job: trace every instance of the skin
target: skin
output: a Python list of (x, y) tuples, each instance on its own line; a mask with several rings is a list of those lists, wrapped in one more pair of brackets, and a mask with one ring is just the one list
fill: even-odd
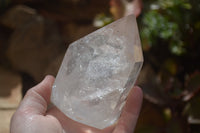
[(132, 14), (133, 14), (137, 17), (141, 14), (143, 6), (143, 4), (142, 0), (131, 0), (133, 1), (129, 2), (129, 6), (131, 6), (131, 8), (124, 7), (126, 8), (124, 9), (123, 3), (127, 3), (127, 0), (110, 0), (111, 9), (110, 9), (112, 14), (114, 15), (115, 19), (118, 19), (122, 17), (122, 16), (126, 16)]
[(143, 6), (142, 0), (135, 0), (132, 2), (133, 6), (133, 12), (136, 17), (137, 17), (141, 14)]
[(102, 130), (96, 129), (79, 123), (72, 120), (67, 117), (54, 106), (50, 108), (47, 107), (50, 103), (51, 88), (53, 84), (54, 80), (54, 76), (46, 76), (44, 80), (33, 88), (29, 89), (21, 103), (11, 119), (10, 132), (13, 133), (133, 133), (139, 114), (142, 103), (143, 95), (142, 90), (138, 87), (134, 87), (131, 91), (127, 99), (127, 102), (123, 109), (121, 116), (116, 124)]

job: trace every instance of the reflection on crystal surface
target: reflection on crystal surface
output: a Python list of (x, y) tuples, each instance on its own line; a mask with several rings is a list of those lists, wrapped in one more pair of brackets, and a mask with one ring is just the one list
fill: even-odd
[(117, 120), (125, 103), (125, 100), (137, 77), (142, 66), (143, 58), (136, 20), (134, 16), (130, 14), (130, 16), (123, 18), (88, 35), (75, 42), (70, 45), (64, 58), (52, 89), (51, 101), (66, 115), (70, 118), (84, 124), (101, 129), (102, 129), (111, 125)]

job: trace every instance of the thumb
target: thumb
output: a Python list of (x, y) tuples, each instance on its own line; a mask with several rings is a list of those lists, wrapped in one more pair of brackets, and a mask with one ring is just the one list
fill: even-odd
[(52, 86), (54, 81), (54, 77), (52, 76), (46, 76), (43, 81), (34, 87), (28, 90), (18, 109), (18, 111), (31, 114), (39, 114), (44, 115), (47, 109), (47, 107), (50, 101), (51, 89)]

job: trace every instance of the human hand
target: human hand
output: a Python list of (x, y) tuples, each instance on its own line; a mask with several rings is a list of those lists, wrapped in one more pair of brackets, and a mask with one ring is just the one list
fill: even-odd
[(28, 91), (25, 96), (12, 118), (11, 120), (10, 131), (12, 133), (132, 133), (134, 130), (139, 114), (142, 102), (143, 93), (139, 87), (134, 87), (131, 91), (128, 97), (127, 102), (123, 109), (121, 116), (116, 124), (102, 130), (90, 127), (79, 123), (72, 120), (67, 117), (54, 106), (48, 109), (47, 109), (50, 102), (51, 88), (54, 81), (54, 77), (50, 76), (46, 76), (44, 80), (39, 84)]
[(133, 0), (130, 2), (127, 1), (129, 0), (110, 0), (110, 11), (113, 15), (115, 19), (118, 19), (124, 16), (129, 16), (127, 15), (133, 14), (137, 17), (141, 14), (143, 6), (143, 4), (142, 0)]
[(125, 12), (125, 16), (132, 14), (132, 13), (137, 17), (141, 14), (143, 6), (143, 4), (142, 0), (133, 0), (131, 3), (127, 4), (127, 6)]

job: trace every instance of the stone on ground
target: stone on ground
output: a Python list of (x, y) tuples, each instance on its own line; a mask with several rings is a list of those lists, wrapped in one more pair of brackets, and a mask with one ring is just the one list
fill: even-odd
[[(28, 74), (32, 76), (35, 80), (39, 82), (43, 79), (45, 75), (43, 75), (49, 65), (57, 56), (63, 52), (64, 54), (65, 46), (62, 40), (57, 28), (55, 24), (51, 21), (45, 18), (38, 14), (32, 9), (28, 7), (24, 6), (19, 6), (11, 8), (6, 14), (5, 12), (5, 14), (2, 21), (5, 22), (12, 27), (14, 31), (11, 35), (8, 48), (6, 54), (13, 67), (14, 68), (18, 70)], [(17, 23), (13, 23), (13, 19), (14, 20), (16, 20), (14, 22), (18, 22)]]

